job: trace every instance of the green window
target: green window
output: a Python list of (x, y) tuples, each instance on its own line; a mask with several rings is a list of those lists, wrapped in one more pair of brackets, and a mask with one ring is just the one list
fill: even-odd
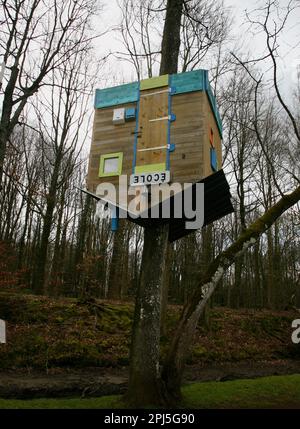
[(122, 171), (123, 152), (118, 152), (120, 153), (113, 153), (102, 155), (101, 154), (99, 172), (99, 177), (104, 177), (117, 176), (121, 175)]

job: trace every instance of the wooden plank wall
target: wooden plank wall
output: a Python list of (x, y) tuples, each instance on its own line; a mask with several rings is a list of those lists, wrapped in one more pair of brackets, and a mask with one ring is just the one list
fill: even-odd
[(176, 121), (171, 124), (171, 143), (175, 143), (175, 151), (170, 153), (170, 161), (171, 179), (173, 182), (186, 183), (191, 183), (201, 179), (203, 176), (203, 154), (202, 145), (206, 131), (205, 126), (205, 113), (203, 109), (203, 105), (205, 93), (198, 91), (198, 92), (176, 95), (172, 97), (172, 111), (176, 116)]
[(214, 139), (214, 144), (216, 151), (217, 155), (218, 167), (219, 171), (222, 167), (222, 145), (220, 136), (218, 128), (213, 114), (211, 108), (208, 98), (207, 94), (203, 93), (204, 97), (203, 98), (203, 108), (205, 115), (204, 120), (206, 124), (206, 135), (203, 141), (203, 177), (206, 177), (214, 173), (213, 172), (210, 162), (210, 132), (211, 128), (213, 129)]
[[(118, 184), (118, 176), (106, 177), (99, 178), (98, 172), (99, 174), (100, 156), (104, 154), (119, 152), (123, 152), (123, 159), (122, 174), (127, 174), (129, 177), (132, 172), (132, 168), (134, 148), (134, 141), (135, 121), (126, 122), (126, 124), (114, 125), (112, 121), (113, 117), (113, 106), (108, 108), (95, 110), (92, 140), (89, 159), (89, 166), (87, 178), (87, 189), (91, 192), (95, 192), (98, 184), (105, 182), (109, 182), (114, 184)], [(123, 104), (122, 107), (136, 107), (136, 103)]]
[[(158, 88), (141, 91), (140, 99), (139, 120), (139, 129), (140, 137), (138, 137), (137, 154), (137, 160), (136, 165), (138, 166), (162, 163), (166, 163), (166, 162), (168, 127), (168, 120), (150, 122), (151, 120), (168, 116), (168, 92), (162, 92), (168, 90), (167, 86)], [(164, 146), (165, 144), (165, 149), (156, 149), (152, 151), (138, 151), (141, 150)]]
[[(176, 145), (175, 151), (170, 153), (171, 182), (192, 183), (208, 176), (213, 173), (210, 164), (210, 145), (209, 140), (210, 128), (213, 129), (219, 169), (222, 167), (222, 151), (220, 135), (206, 93), (198, 91), (193, 93), (179, 94), (172, 97), (172, 111), (176, 116), (176, 121), (171, 124), (171, 138), (170, 142)], [(98, 184), (105, 182), (109, 182), (113, 184), (118, 184), (118, 176), (99, 178), (98, 174), (99, 170), (100, 156), (108, 153), (123, 152), (123, 159), (122, 174), (127, 174), (129, 179), (132, 169), (134, 146), (135, 121), (119, 125), (113, 125), (112, 120), (114, 107), (95, 110), (93, 134), (89, 162), (89, 168), (87, 178), (87, 189), (91, 192), (95, 192)], [(130, 103), (117, 107), (136, 107), (136, 103)]]

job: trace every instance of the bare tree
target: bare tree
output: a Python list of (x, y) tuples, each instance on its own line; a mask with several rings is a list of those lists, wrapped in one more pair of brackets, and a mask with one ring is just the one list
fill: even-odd
[(50, 93), (46, 91), (35, 106), (35, 111), (38, 121), (41, 138), (41, 146), (45, 202), (45, 208), (42, 215), (43, 219), (43, 224), (41, 240), (37, 255), (35, 273), (33, 282), (36, 292), (41, 293), (44, 287), (48, 245), (53, 223), (54, 214), (58, 201), (59, 191), (64, 188), (65, 184), (70, 183), (68, 179), (72, 176), (81, 148), (84, 143), (88, 134), (88, 126), (87, 117), (89, 110), (89, 103), (93, 84), (87, 73), (90, 58), (87, 51), (80, 49), (71, 56), (59, 69), (52, 72), (52, 87)]
[[(192, 294), (183, 310), (179, 324), (175, 334), (163, 369), (162, 376), (171, 400), (180, 398), (181, 394), (180, 387), (185, 358), (186, 358), (199, 318), (202, 314), (208, 301), (215, 291), (225, 271), (234, 263), (235, 259), (246, 252), (276, 221), (281, 216), (290, 208), (299, 202), (300, 198), (300, 186), (296, 183), (296, 187), (288, 194), (283, 194), (281, 198), (245, 229), (231, 245), (217, 256), (208, 268), (204, 277), (199, 285), (199, 288)], [(273, 65), (273, 81), (275, 92), (279, 102), (285, 111), (290, 121), (295, 133), (296, 137), (299, 143), (299, 131), (295, 117), (284, 101), (278, 86), (277, 65), (275, 53), (278, 42), (278, 35), (284, 28), (286, 21), (293, 10), (294, 10), (289, 3), (284, 19), (278, 30), (275, 23), (275, 33), (271, 32), (268, 26), (268, 22), (272, 20), (272, 11), (278, 12), (277, 3), (269, 0), (267, 7), (263, 9), (264, 13), (262, 27), (265, 32), (267, 40), (268, 57), (270, 57)], [(263, 78), (257, 79), (253, 78), (256, 83), (256, 90)], [(244, 67), (248, 66), (241, 61)], [(260, 138), (258, 129), (257, 138)], [(255, 93), (257, 97), (257, 91)]]
[(231, 21), (228, 12), (224, 6), (223, 1), (204, 0), (198, 1), (183, 1), (183, 16), (181, 36), (181, 42), (180, 59), (182, 71), (192, 70), (200, 65), (207, 55), (215, 55), (215, 50), (220, 51), (222, 45), (228, 37)]
[(139, 80), (146, 76), (150, 78), (155, 74), (155, 67), (158, 63), (160, 53), (159, 40), (157, 36), (160, 26), (159, 18), (155, 8), (159, 7), (157, 0), (137, 1), (132, 0), (128, 1), (124, 0), (118, 2), (122, 15), (121, 23), (117, 30), (121, 35), (122, 41), (125, 51), (123, 52), (115, 52), (115, 56), (123, 61), (130, 62), (134, 67), (137, 76)]
[(48, 74), (56, 68), (62, 67), (65, 62), (74, 52), (85, 49), (90, 42), (91, 36), (88, 31), (91, 18), (96, 11), (97, 0), (80, 0), (76, 1), (68, 0), (34, 0), (30, 2), (22, 0), (2, 0), (0, 6), (0, 58), (3, 69), (3, 81), (1, 87), (3, 94), (3, 101), (0, 122), (0, 185), (2, 179), (3, 165), (6, 153), (6, 149), (14, 128), (20, 120), (20, 116), (29, 98), (33, 96), (46, 81)]

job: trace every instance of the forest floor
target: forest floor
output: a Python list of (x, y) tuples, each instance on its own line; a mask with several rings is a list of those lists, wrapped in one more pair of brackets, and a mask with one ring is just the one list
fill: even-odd
[[(182, 387), (182, 401), (178, 404), (177, 408), (191, 409), (248, 409), (300, 409), (300, 374), (292, 375), (265, 377), (254, 379), (249, 379), (229, 381), (224, 383), (216, 382), (191, 383), (187, 384)], [(29, 409), (33, 408), (38, 409), (121, 409), (128, 408), (121, 395), (106, 396), (86, 398), (79, 397), (55, 398), (44, 398), (24, 400), (24, 399), (0, 399), (0, 409), (20, 409), (24, 408)]]
[[(4, 293), (0, 294), (0, 318), (7, 321), (7, 345), (0, 344), (0, 397), (11, 398), (71, 397), (76, 396), (86, 397), (118, 394), (126, 390), (128, 375), (128, 355), (133, 308), (130, 302), (112, 302), (97, 300), (86, 302), (68, 298), (56, 299), (25, 294)], [(209, 324), (198, 326), (197, 334), (185, 373), (185, 383), (213, 381), (223, 381), (261, 377), (275, 375), (300, 374), (300, 345), (291, 344), (291, 322), (300, 316), (296, 311), (236, 310), (218, 307), (210, 310)], [(166, 335), (162, 337), (161, 345), (163, 358), (180, 312), (181, 306), (171, 305), (168, 310)]]
[[(118, 368), (99, 368), (92, 367), (83, 369), (53, 369), (47, 373), (37, 370), (28, 371), (19, 369), (15, 370), (0, 371), (0, 398), (16, 398), (20, 399), (43, 398), (82, 397), (82, 398), (95, 397), (99, 397), (108, 395), (121, 394), (126, 391), (128, 379), (128, 367)], [(204, 382), (213, 381), (222, 382), (240, 379), (251, 379), (268, 376), (283, 375), (291, 375), (300, 374), (300, 361), (285, 360), (271, 361), (243, 362), (210, 364), (201, 365), (201, 364), (188, 365), (185, 372), (184, 380), (184, 384), (190, 384), (196, 382)]]

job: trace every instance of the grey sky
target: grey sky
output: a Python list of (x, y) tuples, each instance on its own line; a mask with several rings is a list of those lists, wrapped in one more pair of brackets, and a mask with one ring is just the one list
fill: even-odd
[[(265, 36), (258, 34), (254, 34), (250, 32), (248, 27), (245, 23), (245, 9), (249, 12), (264, 5), (264, 0), (224, 0), (225, 7), (230, 9), (230, 15), (233, 19), (232, 34), (232, 48), (236, 45), (243, 46), (245, 54), (249, 50), (253, 56), (257, 56), (263, 53), (265, 48)], [(284, 91), (290, 92), (296, 81), (296, 67), (300, 62), (299, 44), (296, 48), (296, 40), (300, 41), (300, 13), (294, 13), (287, 23), (283, 38), (281, 36), (279, 52), (281, 59), (279, 62), (279, 68), (281, 76), (281, 83), (284, 87)], [(100, 83), (101, 86), (106, 86), (106, 79), (108, 78), (115, 82), (135, 80), (136, 78), (133, 68), (126, 62), (120, 63), (110, 57), (109, 63), (104, 74), (106, 78), (104, 82)], [(101, 14), (101, 24), (107, 27), (116, 27), (120, 21), (121, 14), (117, 4), (117, 0), (112, 0), (103, 2), (103, 11)], [(103, 55), (109, 51), (117, 51), (122, 49), (122, 44), (116, 39), (119, 37), (116, 32), (109, 32), (97, 45), (98, 54)], [(267, 70), (270, 66), (270, 62), (264, 62), (259, 64), (263, 70)], [(288, 0), (279, 0), (279, 6), (284, 7), (288, 4)], [(204, 64), (204, 68), (208, 67)]]

